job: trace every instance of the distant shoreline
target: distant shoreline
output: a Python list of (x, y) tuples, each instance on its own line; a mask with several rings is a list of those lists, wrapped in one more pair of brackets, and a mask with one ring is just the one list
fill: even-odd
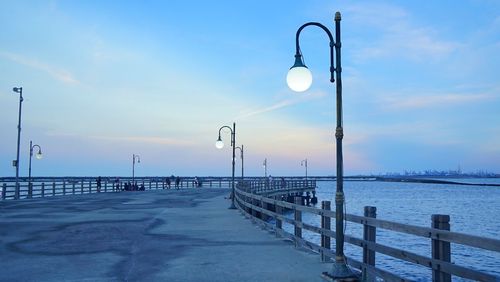
[(500, 184), (486, 183), (470, 183), (451, 181), (446, 180), (428, 179), (405, 178), (397, 178), (379, 177), (375, 177), (374, 181), (389, 182), (397, 182), (416, 183), (437, 184), (448, 184), (457, 185), (478, 186), (487, 186), (500, 187)]

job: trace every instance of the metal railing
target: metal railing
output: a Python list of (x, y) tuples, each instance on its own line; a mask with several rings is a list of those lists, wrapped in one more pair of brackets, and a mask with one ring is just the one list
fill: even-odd
[[(109, 192), (115, 192), (124, 190), (125, 183), (132, 183), (132, 178), (125, 177), (101, 177), (100, 186), (96, 177), (47, 177), (45, 178), (32, 178), (30, 182), (28, 178), (21, 178), (17, 187), (15, 181), (9, 178), (0, 179), (0, 200), (25, 199), (43, 197), (94, 193)], [(231, 179), (222, 177), (218, 178), (214, 177), (208, 178), (181, 177), (178, 185), (175, 184), (175, 179), (170, 179), (170, 184), (168, 186), (167, 177), (135, 177), (135, 181), (140, 188), (142, 184), (145, 190), (163, 189), (188, 188), (204, 187), (205, 188), (227, 188), (231, 187)]]

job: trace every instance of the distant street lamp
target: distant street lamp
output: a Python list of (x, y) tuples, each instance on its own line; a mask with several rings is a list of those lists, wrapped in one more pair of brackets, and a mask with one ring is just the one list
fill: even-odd
[(241, 147), (237, 147), (235, 148), (240, 150), (241, 166), (241, 178), (243, 181), (244, 177), (244, 148), (242, 144)]
[(133, 154), (133, 159), (132, 176), (132, 185), (134, 185), (135, 181), (135, 165), (137, 159), (137, 163), (140, 163), (140, 156), (138, 155)]
[[(344, 232), (343, 228), (344, 216), (343, 209), (344, 205), (343, 178), (343, 165), (342, 142), (343, 135), (342, 118), (342, 102), (341, 63), (341, 55), (340, 26), (341, 16), (340, 12), (336, 12), (335, 17), (335, 40), (328, 28), (321, 24), (316, 22), (310, 22), (303, 25), (297, 30), (296, 37), (296, 44), (295, 63), (290, 69), (287, 75), (287, 82), (289, 87), (293, 90), (299, 92), (306, 91), (312, 84), (312, 74), (303, 62), (301, 50), (299, 44), (299, 36), (301, 31), (308, 26), (315, 26), (319, 27), (325, 31), (329, 37), (330, 57), (330, 82), (336, 82), (336, 115), (337, 119), (336, 130), (336, 181), (337, 185), (335, 201), (336, 205), (336, 256), (332, 271), (328, 275), (335, 279), (355, 279), (356, 275), (352, 271), (347, 265), (344, 253)], [(334, 65), (334, 52), (335, 54), (335, 68)], [(337, 75), (334, 79), (334, 73)]]
[(21, 142), (21, 117), (23, 101), (23, 88), (21, 87), (15, 87), (11, 90), (19, 94), (19, 120), (17, 124), (17, 149), (16, 160), (12, 162), (13, 166), (17, 167), (16, 168), (16, 187), (15, 198), (19, 200), (19, 146)]
[(308, 160), (306, 159), (301, 161), (301, 166), (305, 166), (305, 174), (306, 180), (307, 182), (308, 176)]
[(267, 159), (266, 157), (263, 163), (263, 165), (265, 173), (265, 177), (267, 180)]
[(42, 159), (43, 155), (42, 154), (41, 147), (38, 145), (37, 144), (33, 145), (32, 141), (30, 139), (30, 148), (29, 153), (30, 151), (29, 164), (29, 172), (28, 176), (29, 180), (29, 185), (31, 185), (31, 167), (33, 152), (36, 146), (38, 148), (38, 152), (36, 154), (36, 159)]
[(236, 149), (235, 142), (235, 124), (233, 121), (233, 128), (232, 128), (228, 126), (222, 126), (219, 130), (218, 138), (216, 142), (216, 148), (221, 149), (223, 148), (224, 144), (221, 138), (221, 131), (223, 128), (227, 128), (230, 130), (231, 134), (232, 159), (232, 184), (231, 201), (231, 205), (228, 209), (236, 209), (236, 207), (234, 203), (235, 195), (235, 188), (234, 186), (235, 182), (234, 178), (235, 172), (235, 147)]

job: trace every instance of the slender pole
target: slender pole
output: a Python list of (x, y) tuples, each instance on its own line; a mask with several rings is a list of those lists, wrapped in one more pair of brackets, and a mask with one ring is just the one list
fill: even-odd
[(234, 206), (235, 192), (235, 186), (234, 188), (235, 180), (234, 178), (235, 174), (235, 131), (235, 124), (233, 121), (233, 126), (231, 143), (232, 147), (232, 196), (232, 200), (231, 204), (230, 209), (236, 209), (235, 204)]
[(31, 165), (33, 153), (33, 147), (31, 139), (30, 141), (30, 149), (29, 154), (30, 152), (29, 163), (29, 173), (28, 177), (29, 179), (29, 183), (31, 183)]
[(307, 158), (306, 160), (306, 183), (307, 181)]
[(336, 136), (336, 163), (337, 177), (336, 181), (337, 185), (336, 198), (335, 196), (336, 208), (336, 259), (337, 271), (343, 275), (351, 275), (346, 265), (346, 261), (344, 253), (344, 234), (343, 230), (344, 218), (344, 213), (343, 209), (345, 200), (343, 189), (343, 157), (342, 140), (344, 135), (343, 133), (342, 110), (342, 101), (341, 60), (341, 55), (340, 26), (341, 16), (338, 11), (335, 15), (335, 54), (336, 92), (337, 120), (335, 138)]
[(22, 106), (23, 99), (22, 92), (22, 87), (18, 87), (20, 88), (14, 88), (13, 91), (20, 94), (19, 105), (18, 129), (17, 145), (16, 166), (16, 188), (15, 195), (16, 199), (19, 198), (19, 162), (20, 146), (21, 126)]
[(134, 184), (135, 174), (135, 154), (133, 154), (133, 162), (132, 177), (132, 185)]
[(266, 180), (267, 178), (267, 157), (264, 161), (265, 175)]
[(245, 146), (241, 145), (241, 177), (243, 181), (244, 178), (244, 147)]

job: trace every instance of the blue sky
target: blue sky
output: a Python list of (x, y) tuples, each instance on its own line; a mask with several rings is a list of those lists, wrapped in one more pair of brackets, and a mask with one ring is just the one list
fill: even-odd
[[(485, 170), (500, 173), (500, 55), (500, 2), (494, 1), (182, 1), (1, 1), (0, 9), (0, 176), (13, 176), (16, 170), (10, 165), (16, 154), (18, 98), (11, 88), (22, 86), (24, 91), (20, 175), (28, 174), (29, 139), (42, 147), (45, 158), (33, 161), (33, 175), (131, 175), (132, 154), (140, 154), (142, 162), (136, 168), (137, 175), (229, 175), (231, 156), (228, 147), (218, 151), (214, 145), (219, 127), (237, 122), (237, 143), (245, 146), (246, 175), (263, 175), (262, 160), (268, 158), (268, 172), (274, 175), (302, 175), (300, 161), (308, 157), (310, 175), (334, 175), (335, 86), (328, 82), (329, 57), (327, 36), (319, 29), (310, 26), (301, 33), (301, 47), (306, 63), (313, 74), (313, 87), (301, 95), (288, 89), (285, 81), (286, 73), (294, 61), (295, 33), (299, 26), (310, 21), (321, 22), (332, 30), (334, 13), (342, 12), (342, 43), (345, 174), (432, 169), (455, 169), (460, 165), (463, 171)], [(229, 145), (229, 134), (224, 132), (222, 139)]]

